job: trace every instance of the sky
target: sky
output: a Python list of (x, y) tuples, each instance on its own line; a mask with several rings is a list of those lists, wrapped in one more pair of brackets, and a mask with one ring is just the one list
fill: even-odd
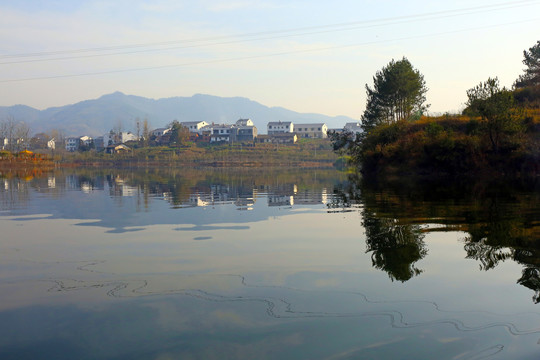
[(109, 0), (17, 0), (0, 0), (0, 107), (22, 104), (41, 109), (75, 103), (118, 91), (128, 94), (158, 99), (179, 96), (191, 96), (198, 93), (227, 97), (245, 97), (267, 106), (280, 106), (298, 112), (348, 116), (359, 120), (366, 105), (366, 84), (372, 86), (374, 75), (393, 59), (407, 58), (425, 78), (430, 114), (461, 112), (466, 101), (466, 90), (491, 77), (498, 77), (502, 85), (510, 87), (523, 70), (523, 52), (540, 40), (540, 0), (459, 0), (445, 1), (419, 0), (197, 0)]

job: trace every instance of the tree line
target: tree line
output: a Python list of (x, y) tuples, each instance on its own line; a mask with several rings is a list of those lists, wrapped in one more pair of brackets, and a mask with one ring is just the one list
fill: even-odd
[(350, 164), (360, 167), (364, 172), (427, 171), (459, 172), (490, 168), (499, 171), (538, 171), (540, 145), (538, 139), (540, 116), (540, 40), (535, 45), (523, 52), (525, 69), (510, 89), (501, 86), (497, 77), (491, 78), (466, 91), (467, 97), (466, 107), (462, 114), (448, 115), (440, 117), (426, 117), (425, 113), (429, 106), (426, 102), (427, 87), (423, 76), (405, 57), (397, 61), (393, 60), (373, 76), (373, 86), (366, 85), (367, 103), (361, 119), (362, 133), (334, 132), (330, 134), (334, 150), (343, 155)]

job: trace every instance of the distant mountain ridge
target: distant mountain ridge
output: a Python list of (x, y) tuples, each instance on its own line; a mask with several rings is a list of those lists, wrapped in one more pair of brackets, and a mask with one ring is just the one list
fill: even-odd
[(6, 107), (0, 107), (0, 121), (10, 116), (17, 121), (23, 121), (29, 125), (32, 133), (44, 132), (54, 129), (60, 129), (68, 136), (76, 136), (85, 135), (96, 136), (101, 135), (119, 126), (125, 131), (136, 131), (136, 119), (142, 120), (147, 119), (151, 128), (157, 128), (165, 126), (174, 120), (182, 121), (201, 121), (231, 124), (241, 118), (251, 118), (260, 133), (266, 133), (266, 124), (271, 121), (291, 121), (295, 123), (326, 123), (329, 128), (343, 128), (344, 123), (358, 121), (346, 116), (333, 117), (320, 114), (300, 113), (279, 107), (268, 107), (249, 99), (241, 97), (221, 97), (209, 95), (197, 94), (190, 97), (177, 97), (154, 99), (114, 92), (91, 100), (86, 100), (70, 105), (39, 110), (23, 105), (17, 105)]

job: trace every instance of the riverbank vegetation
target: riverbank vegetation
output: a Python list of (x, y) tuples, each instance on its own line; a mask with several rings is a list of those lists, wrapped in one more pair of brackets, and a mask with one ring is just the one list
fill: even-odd
[(297, 144), (219, 144), (185, 143), (178, 145), (150, 147), (132, 143), (129, 151), (115, 154), (100, 153), (93, 151), (78, 153), (64, 153), (57, 159), (62, 163), (68, 163), (80, 166), (114, 166), (137, 167), (166, 166), (232, 167), (332, 167), (339, 156), (333, 152), (330, 141), (326, 139), (301, 139)]
[[(424, 93), (425, 87), (422, 76), (404, 58), (401, 62), (407, 62), (407, 66), (397, 66), (400, 62), (392, 61), (374, 77), (374, 90), (367, 86), (368, 102), (362, 120), (363, 133), (354, 134), (349, 132), (331, 134), (334, 149), (347, 159), (349, 163), (360, 168), (365, 173), (405, 174), (412, 173), (420, 175), (430, 174), (474, 174), (535, 175), (540, 174), (540, 41), (524, 53), (525, 72), (515, 83), (513, 89), (501, 87), (497, 78), (491, 78), (468, 90), (466, 107), (462, 114), (446, 114), (442, 116), (422, 116), (421, 112), (426, 109)], [(407, 104), (409, 112), (398, 111), (403, 104)]]
[(39, 168), (50, 168), (55, 166), (55, 163), (52, 158), (45, 154), (36, 153), (26, 150), (21, 151), (17, 152), (13, 152), (5, 150), (0, 150), (0, 170), (10, 168), (10, 169), (17, 168), (30, 168), (34, 167)]

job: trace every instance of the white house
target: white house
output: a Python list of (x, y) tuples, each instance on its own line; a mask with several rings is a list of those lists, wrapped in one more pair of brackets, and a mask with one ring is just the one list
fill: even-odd
[(211, 130), (211, 135), (210, 142), (228, 142), (231, 140), (231, 136), (233, 133), (233, 126), (231, 125), (222, 124), (220, 125), (209, 125), (206, 129), (210, 128)]
[(344, 130), (346, 130), (353, 133), (362, 133), (363, 131), (360, 123), (358, 122), (349, 122), (344, 126)]
[(137, 136), (134, 134), (130, 132), (122, 132), (120, 135), (120, 141), (121, 143), (125, 143), (129, 141), (135, 141), (139, 140)]
[(252, 120), (248, 118), (249, 119), (240, 119), (236, 121), (236, 126), (239, 127), (253, 127), (254, 125), (253, 121)]
[(267, 125), (267, 134), (270, 135), (280, 133), (290, 133), (294, 132), (294, 124), (291, 122), (284, 122), (278, 121), (280, 122), (269, 122)]
[(83, 136), (79, 138), (80, 143), (86, 146), (90, 145), (93, 139), (91, 137), (87, 136)]
[(299, 138), (327, 138), (328, 126), (324, 123), (313, 123), (311, 124), (297, 124), (295, 127), (295, 131), (298, 135)]
[(171, 128), (158, 128), (154, 130), (151, 133), (153, 136), (160, 137), (172, 130)]
[(181, 122), (180, 124), (184, 127), (188, 128), (189, 132), (196, 133), (201, 133), (201, 129), (209, 125), (207, 122), (203, 121), (195, 121), (191, 122)]

